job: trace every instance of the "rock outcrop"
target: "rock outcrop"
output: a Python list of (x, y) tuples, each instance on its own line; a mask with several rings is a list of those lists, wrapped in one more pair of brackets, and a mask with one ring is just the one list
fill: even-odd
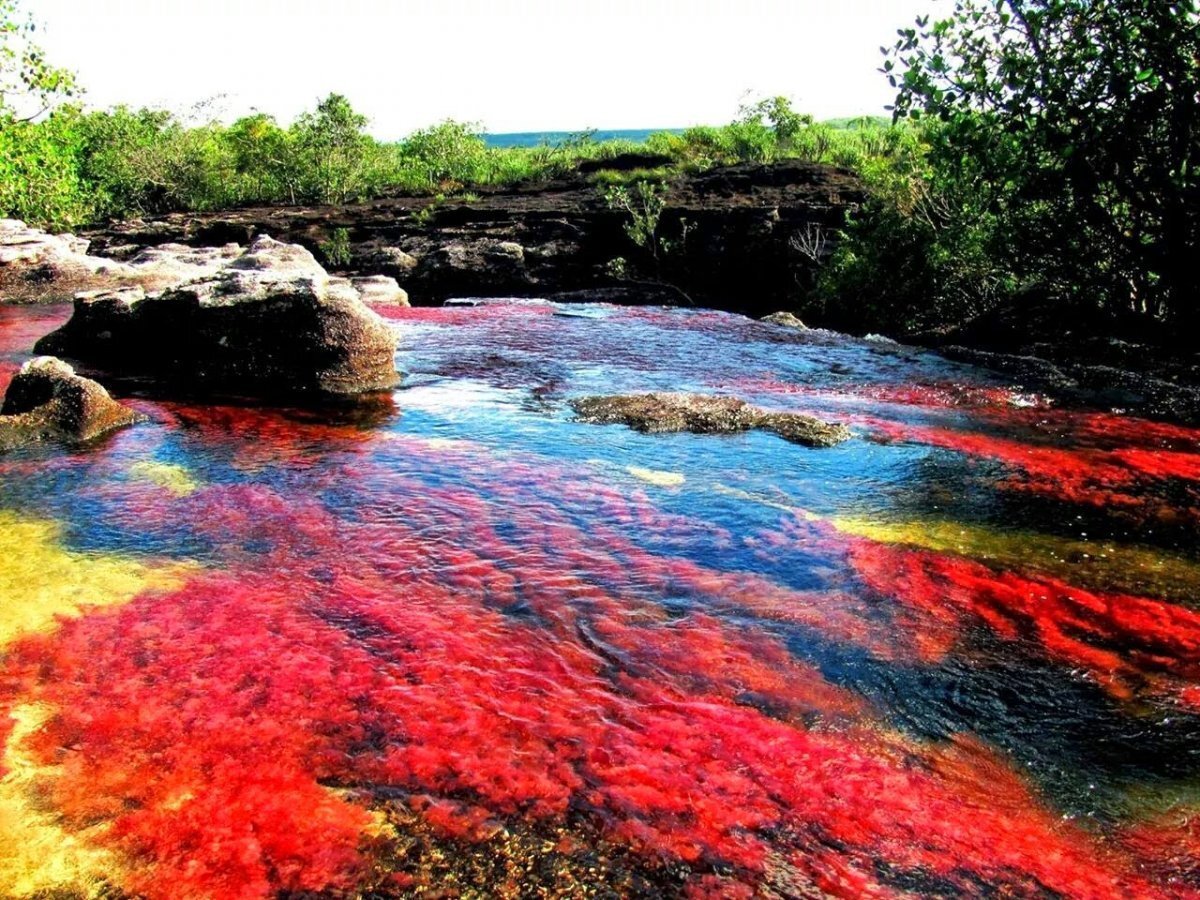
[(350, 278), (351, 285), (357, 292), (363, 302), (369, 306), (376, 305), (406, 307), (410, 305), (407, 292), (399, 286), (395, 278), (382, 275)]
[(392, 388), (399, 380), (394, 365), (396, 339), (393, 330), (361, 301), (358, 293), (347, 280), (329, 276), (308, 250), (263, 236), (214, 274), (153, 295), (137, 287), (78, 295), (73, 316), (63, 327), (37, 342), (37, 352), (66, 356), (120, 376), (150, 377), (166, 391), (209, 392), (246, 396), (347, 395)]
[(794, 304), (799, 284), (810, 284), (818, 263), (793, 248), (795, 237), (819, 228), (832, 250), (847, 214), (864, 202), (863, 184), (850, 172), (829, 166), (786, 160), (771, 164), (744, 164), (670, 177), (657, 233), (673, 245), (657, 262), (627, 235), (628, 213), (610, 208), (588, 176), (574, 173), (551, 183), (479, 189), (471, 198), (388, 197), (341, 207), (263, 207), (206, 214), (171, 214), (155, 220), (114, 225), (92, 235), (97, 246), (115, 253), (119, 248), (177, 242), (199, 245), (248, 240), (263, 233), (316, 250), (342, 228), (351, 236), (351, 258), (341, 275), (394, 277), (416, 305), (435, 305), (455, 297), (527, 297), (591, 300), (599, 292), (622, 303), (688, 303), (760, 316)]
[(827, 423), (805, 415), (764, 411), (737, 398), (677, 393), (649, 393), (645, 394), (583, 397), (570, 403), (580, 420), (597, 424), (621, 423), (643, 433), (688, 432), (704, 434), (732, 434), (754, 429), (768, 430), (791, 442), (814, 447), (830, 447), (850, 438), (849, 428), (841, 424)]
[(0, 413), (0, 450), (50, 440), (74, 443), (88, 441), (115, 429), (135, 423), (144, 417), (114, 400), (100, 384), (76, 374), (71, 366), (53, 357), (40, 357), (26, 362), (9, 385)]
[(241, 248), (236, 243), (218, 247), (192, 247), (174, 242), (145, 248), (124, 261), (89, 255), (89, 241), (70, 234), (53, 235), (27, 226), (18, 220), (0, 220), (0, 299), (19, 302), (67, 300), (78, 291), (139, 287), (149, 291), (164, 289), (213, 274), (241, 253)]

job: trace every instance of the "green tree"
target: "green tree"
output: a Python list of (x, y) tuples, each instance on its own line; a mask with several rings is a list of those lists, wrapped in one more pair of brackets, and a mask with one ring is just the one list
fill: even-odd
[(1194, 0), (956, 0), (952, 14), (936, 21), (921, 17), (888, 51), (884, 69), (897, 89), (896, 116), (936, 118), (931, 154), (936, 176), (980, 184), (987, 209), (1007, 236), (1008, 262), (1021, 278), (1067, 296), (1099, 299), (1141, 313), (1196, 324), (1200, 319), (1194, 277), (1184, 262), (1196, 258), (1200, 213), (1200, 21)]
[(361, 194), (365, 190), (373, 141), (363, 132), (368, 122), (367, 117), (355, 111), (346, 97), (333, 92), (320, 102), (314, 112), (302, 114), (293, 127), (293, 134), (303, 161), (304, 169), (309, 178), (309, 191), (314, 198), (323, 202), (344, 202)]
[(51, 65), (34, 39), (36, 29), (32, 20), (21, 16), (16, 0), (0, 0), (0, 214), (54, 226), (69, 226), (89, 216), (89, 204), (81, 194), (76, 163), (78, 144), (74, 128), (78, 113), (70, 108), (48, 118), (46, 114), (77, 92), (74, 76), (68, 70)]
[(738, 122), (747, 125), (758, 125), (770, 130), (778, 151), (790, 148), (803, 131), (814, 123), (812, 115), (798, 113), (792, 107), (790, 100), (782, 95), (769, 98), (765, 98), (751, 104), (744, 104), (740, 107)]
[(294, 145), (287, 131), (280, 127), (270, 115), (258, 113), (237, 119), (226, 131), (224, 138), (232, 148), (235, 166), (243, 186), (243, 199), (260, 201), (286, 198), (294, 203), (299, 189), (301, 172)]
[(95, 211), (93, 200), (78, 171), (81, 146), (78, 110), (68, 105), (55, 110), (41, 122), (10, 122), (0, 129), (0, 217), (11, 216), (42, 227), (69, 228), (91, 219)]
[(16, 0), (0, 0), (0, 129), (20, 121), (32, 121), (45, 113), (59, 102), (78, 93), (74, 75), (69, 70), (51, 65), (45, 58), (45, 53), (33, 40), (36, 28), (32, 19), (21, 19)]

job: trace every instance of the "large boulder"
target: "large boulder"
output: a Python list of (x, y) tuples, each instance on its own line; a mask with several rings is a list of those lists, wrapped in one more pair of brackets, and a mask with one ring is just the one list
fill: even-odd
[(237, 244), (199, 248), (170, 243), (141, 250), (126, 261), (89, 255), (89, 241), (70, 234), (53, 235), (27, 226), (19, 220), (0, 220), (0, 299), (17, 301), (70, 299), (75, 292), (137, 286), (147, 290), (161, 290), (214, 274), (242, 252)]
[(754, 429), (768, 430), (791, 442), (816, 447), (832, 446), (850, 438), (849, 429), (844, 425), (824, 422), (801, 414), (765, 411), (732, 397), (676, 393), (650, 393), (644, 394), (582, 397), (571, 402), (580, 421), (598, 424), (621, 423), (644, 433), (687, 432), (706, 434), (732, 434)]
[(51, 439), (73, 443), (87, 441), (120, 427), (135, 423), (144, 417), (114, 400), (100, 384), (76, 374), (71, 366), (53, 357), (40, 357), (26, 362), (9, 385), (0, 413), (0, 450)]
[(356, 289), (344, 279), (330, 278), (308, 250), (264, 236), (214, 274), (153, 295), (136, 288), (78, 295), (73, 316), (63, 327), (39, 341), (36, 352), (67, 356), (121, 376), (150, 376), (168, 390), (211, 391), (247, 396), (346, 395), (392, 388), (399, 380), (394, 364), (396, 336), (386, 322), (363, 304)]
[(393, 278), (400, 282), (404, 282), (418, 266), (419, 262), (417, 257), (398, 247), (383, 245), (375, 245), (356, 252), (353, 261), (356, 268), (365, 271), (374, 271)]

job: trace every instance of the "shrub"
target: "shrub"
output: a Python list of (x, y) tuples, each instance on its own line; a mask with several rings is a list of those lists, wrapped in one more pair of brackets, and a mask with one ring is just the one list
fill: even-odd
[(489, 156), (485, 142), (479, 135), (480, 127), (476, 124), (447, 120), (439, 124), (413, 133), (401, 144), (401, 151), (405, 164), (422, 173), (426, 187), (433, 189), (448, 181), (455, 181), (461, 184), (487, 182)]
[(319, 244), (319, 249), (326, 265), (332, 267), (342, 267), (348, 265), (352, 258), (352, 251), (349, 230), (343, 226), (333, 230), (329, 238)]

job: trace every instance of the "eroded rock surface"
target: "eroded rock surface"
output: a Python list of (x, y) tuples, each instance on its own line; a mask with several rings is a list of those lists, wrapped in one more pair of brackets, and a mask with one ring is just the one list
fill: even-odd
[(154, 295), (137, 288), (79, 294), (72, 318), (63, 327), (39, 341), (36, 352), (66, 356), (122, 376), (150, 376), (167, 389), (211, 391), (249, 396), (294, 395), (347, 395), (392, 388), (399, 380), (394, 365), (396, 339), (393, 330), (361, 301), (357, 290), (345, 279), (331, 278), (308, 250), (263, 236), (212, 275)]
[(17, 446), (49, 440), (57, 440), (72, 443), (87, 441), (118, 428), (135, 423), (144, 417), (114, 400), (99, 383), (76, 374), (71, 366), (54, 357), (39, 357), (25, 363), (9, 385), (0, 413), (0, 449), (10, 449)]
[(374, 305), (408, 307), (410, 306), (408, 295), (404, 289), (400, 287), (395, 278), (382, 275), (350, 278), (351, 285), (358, 293), (363, 302), (370, 306)]
[(849, 429), (844, 425), (824, 422), (801, 414), (764, 411), (737, 398), (679, 393), (650, 393), (644, 394), (583, 397), (570, 403), (581, 421), (599, 424), (621, 423), (644, 433), (687, 432), (706, 434), (730, 434), (755, 429), (768, 430), (791, 442), (814, 447), (830, 447), (850, 438)]
[(173, 242), (143, 249), (124, 261), (88, 254), (89, 241), (70, 234), (54, 235), (29, 227), (19, 220), (0, 220), (0, 299), (20, 302), (64, 300), (79, 291), (140, 287), (148, 291), (161, 290), (213, 274), (242, 252), (236, 243), (218, 247), (191, 247)]
[[(351, 237), (351, 257), (342, 275), (393, 277), (419, 307), (459, 297), (526, 297), (592, 300), (599, 291), (621, 303), (689, 303), (760, 316), (793, 304), (797, 285), (811, 282), (817, 263), (791, 249), (794, 237), (819, 227), (832, 246), (846, 216), (865, 200), (861, 182), (849, 171), (789, 159), (771, 164), (744, 164), (669, 178), (658, 233), (674, 245), (656, 264), (645, 249), (632, 242), (626, 230), (629, 214), (610, 208), (587, 173), (574, 173), (548, 183), (477, 189), (471, 198), (384, 197), (367, 203), (330, 207), (271, 206), (209, 213), (170, 214), (155, 220), (113, 224), (92, 234), (98, 246), (109, 251), (170, 241), (196, 244), (243, 243), (263, 233), (316, 250), (343, 228)], [(628, 277), (618, 274), (617, 259), (626, 260)]]

